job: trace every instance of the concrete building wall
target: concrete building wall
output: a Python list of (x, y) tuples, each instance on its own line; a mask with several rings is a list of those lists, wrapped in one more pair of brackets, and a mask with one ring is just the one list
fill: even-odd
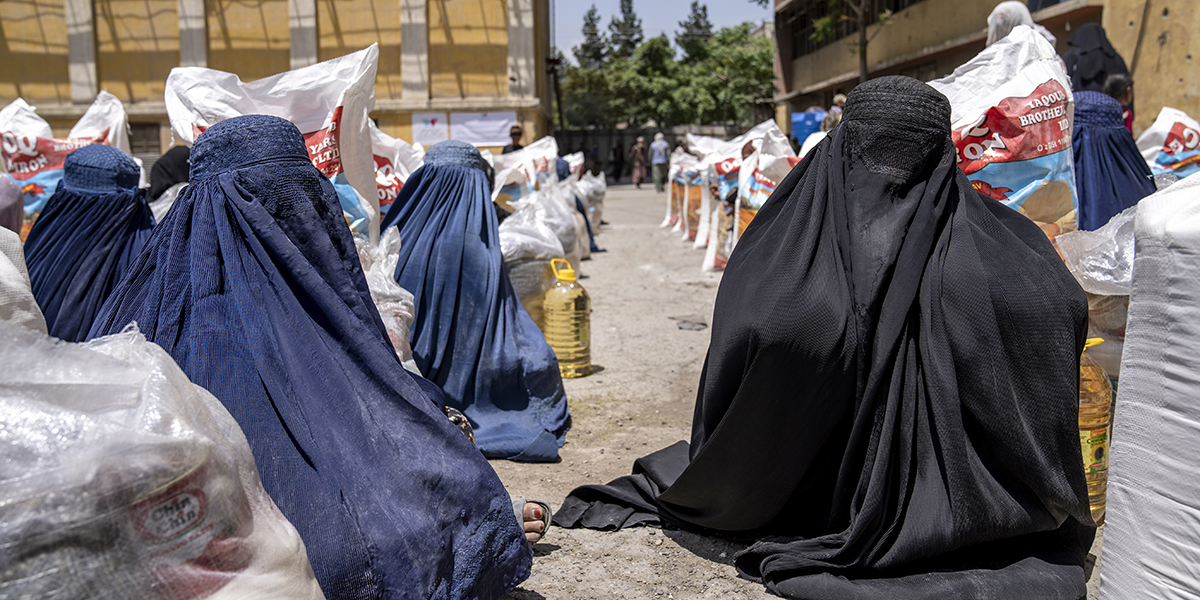
[(498, 98), (508, 96), (507, 58), (508, 38), (505, 0), (428, 0), (430, 97), (435, 98)]
[(179, 34), (177, 0), (94, 0), (96, 24), (97, 68), (100, 87), (120, 98), (124, 103), (162, 102), (165, 80), (171, 69), (179, 65)]
[(1193, 0), (1107, 0), (1102, 22), (1110, 41), (1130, 67), (1135, 89), (1135, 131), (1143, 130), (1151, 125), (1163, 106), (1169, 106), (1183, 111), (1195, 118), (1200, 118), (1200, 38), (1200, 2)]
[(20, 96), (30, 103), (70, 104), (71, 94), (68, 73), (68, 43), (64, 5), (62, 0), (2, 0), (0, 5), (0, 100), (6, 103)]
[(206, 0), (208, 35), (208, 67), (237, 74), (244, 81), (252, 81), (289, 70), (291, 58), (288, 0)]
[(399, 0), (317, 0), (318, 60), (324, 61), (357, 51), (374, 43), (379, 43), (379, 62), (375, 87), (378, 98), (402, 98), (401, 49), (401, 9)]

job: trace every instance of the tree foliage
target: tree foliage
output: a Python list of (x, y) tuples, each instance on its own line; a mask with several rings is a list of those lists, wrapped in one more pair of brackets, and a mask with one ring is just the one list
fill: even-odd
[[(699, 45), (685, 52), (683, 60), (676, 60), (676, 51), (665, 34), (639, 43), (624, 59), (611, 52), (598, 67), (582, 64), (563, 66), (562, 101), (568, 127), (611, 126), (619, 123), (640, 124), (652, 120), (661, 126), (722, 123), (749, 123), (756, 100), (772, 97), (774, 90), (773, 46), (766, 37), (751, 38), (753, 24), (746, 24), (725, 28), (697, 41)], [(693, 15), (706, 15), (693, 4)]]
[(599, 25), (601, 17), (594, 3), (584, 17), (584, 24), (582, 30), (584, 40), (571, 51), (580, 66), (588, 68), (599, 68), (603, 63), (608, 47), (608, 41), (601, 32)]
[(689, 64), (704, 60), (706, 43), (712, 36), (712, 26), (707, 17), (707, 7), (697, 0), (693, 0), (688, 18), (678, 23), (682, 30), (675, 34), (675, 42), (684, 51), (684, 62)]
[(613, 58), (624, 59), (631, 57), (634, 51), (643, 41), (643, 32), (640, 18), (638, 18), (633, 8), (633, 0), (620, 0), (620, 7), (621, 17), (612, 19), (609, 25), (609, 36), (610, 44), (609, 53)]

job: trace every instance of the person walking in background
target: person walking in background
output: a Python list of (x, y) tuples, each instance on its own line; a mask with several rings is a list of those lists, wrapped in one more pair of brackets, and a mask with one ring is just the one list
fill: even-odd
[(1126, 73), (1110, 74), (1104, 84), (1103, 93), (1117, 100), (1122, 107), (1122, 117), (1125, 127), (1132, 133), (1132, 127), (1134, 116), (1133, 104), (1134, 100), (1133, 79)]
[(840, 115), (843, 111), (846, 101), (846, 95), (840, 93), (833, 96), (833, 104), (828, 112), (831, 114), (836, 114)]
[(651, 145), (651, 157), (653, 173), (653, 179), (656, 191), (660, 193), (664, 192), (668, 173), (668, 158), (670, 151), (669, 146), (666, 141), (663, 134), (660, 132), (655, 134), (655, 140)]
[(1070, 39), (1068, 43), (1073, 48), (1062, 56), (1068, 73), (1071, 78), (1073, 91), (1092, 91), (1103, 92), (1104, 85), (1110, 75), (1128, 73), (1128, 69), (1124, 60), (1107, 39), (1106, 32), (1099, 24), (1089, 23), (1082, 26)]
[(612, 183), (619, 183), (622, 175), (625, 163), (625, 155), (622, 143), (618, 140), (611, 150), (610, 165), (610, 175), (612, 179)]
[(646, 150), (644, 137), (638, 135), (635, 145), (630, 150), (629, 157), (632, 181), (639, 190), (640, 184), (644, 180), (646, 173)]
[(522, 128), (518, 125), (515, 125), (510, 128), (510, 133), (511, 143), (503, 147), (502, 154), (506, 154), (520, 150), (524, 147), (520, 142), (523, 132)]

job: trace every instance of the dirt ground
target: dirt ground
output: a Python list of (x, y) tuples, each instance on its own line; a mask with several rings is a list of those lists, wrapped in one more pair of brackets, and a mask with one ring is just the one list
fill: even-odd
[[(635, 459), (689, 437), (692, 413), (710, 330), (680, 329), (679, 321), (711, 323), (712, 310), (721, 274), (701, 272), (703, 252), (680, 240), (680, 233), (661, 228), (667, 195), (654, 193), (653, 186), (645, 183), (640, 191), (629, 185), (609, 187), (605, 202), (604, 227), (596, 242), (607, 250), (582, 264), (582, 283), (592, 298), (592, 376), (564, 381), (574, 422), (557, 464), (536, 464), (490, 461), (511, 494), (545, 500), (556, 509), (569, 491), (580, 485), (606, 482), (629, 473)], [(745, 544), (683, 532), (640, 528), (609, 532), (554, 527), (536, 548), (532, 576), (504, 600), (644, 598), (775, 598), (761, 585), (738, 578), (731, 559)], [(1099, 576), (1096, 568), (1089, 586), (1088, 600), (1095, 600)]]

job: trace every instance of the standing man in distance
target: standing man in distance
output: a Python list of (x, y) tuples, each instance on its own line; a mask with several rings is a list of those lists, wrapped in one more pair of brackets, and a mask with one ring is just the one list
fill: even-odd
[(665, 187), (668, 173), (668, 163), (669, 147), (665, 139), (663, 134), (660, 132), (655, 134), (655, 140), (651, 145), (651, 158), (653, 173), (653, 179), (656, 191), (660, 193), (665, 191)]
[(523, 131), (520, 125), (513, 125), (510, 129), (511, 144), (503, 146), (502, 154), (506, 154), (520, 150), (524, 147), (520, 142), (523, 132)]

